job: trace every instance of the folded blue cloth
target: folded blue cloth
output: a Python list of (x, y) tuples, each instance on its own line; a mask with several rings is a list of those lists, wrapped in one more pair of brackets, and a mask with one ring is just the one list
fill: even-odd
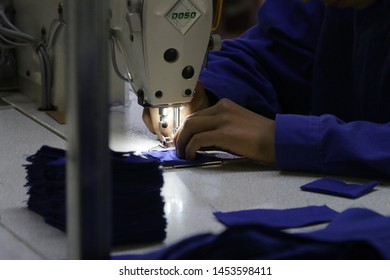
[[(166, 220), (164, 214), (164, 202), (161, 195), (161, 189), (163, 185), (162, 171), (158, 160), (137, 156), (131, 153), (121, 153), (111, 152), (112, 190), (112, 245), (132, 244), (150, 242), (159, 242), (165, 239)], [(47, 146), (43, 146), (37, 153), (27, 158), (28, 163), (25, 167), (27, 172), (26, 185), (29, 197), (27, 203), (29, 209), (41, 215), (47, 223), (62, 231), (66, 231), (66, 154), (64, 150)]]
[(302, 190), (307, 191), (326, 194), (343, 197), (350, 198), (356, 198), (360, 197), (369, 192), (373, 190), (373, 188), (380, 183), (377, 181), (371, 181), (367, 183), (363, 184), (348, 184), (336, 179), (328, 178), (324, 178), (312, 182), (302, 186), (301, 187)]
[(214, 215), (218, 220), (227, 226), (244, 225), (263, 225), (278, 229), (283, 229), (300, 227), (323, 223), (332, 221), (338, 214), (337, 212), (324, 205), (325, 206), (311, 206), (299, 208), (294, 208), (281, 210), (271, 209), (258, 209), (229, 212), (215, 212)]
[(312, 259), (390, 259), (390, 217), (385, 217), (370, 210), (356, 208), (347, 210), (337, 215), (334, 219), (326, 228), (309, 233), (300, 233), (296, 234), (283, 232), (273, 227), (261, 225), (237, 225), (228, 227), (225, 231), (219, 234), (203, 234), (192, 236), (167, 247), (146, 254), (134, 255), (125, 254), (112, 256), (113, 259), (147, 259), (215, 259), (269, 259), (273, 260), (282, 259)]

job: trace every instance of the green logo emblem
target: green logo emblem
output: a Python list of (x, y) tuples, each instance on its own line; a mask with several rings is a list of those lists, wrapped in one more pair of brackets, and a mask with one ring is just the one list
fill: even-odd
[(193, 25), (202, 14), (191, 2), (190, 0), (179, 0), (174, 7), (170, 10), (166, 16), (167, 20), (170, 21), (173, 26), (183, 35), (187, 33), (187, 32)]

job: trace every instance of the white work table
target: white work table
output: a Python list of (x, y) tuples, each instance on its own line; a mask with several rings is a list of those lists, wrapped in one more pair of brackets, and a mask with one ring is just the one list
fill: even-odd
[[(348, 199), (300, 191), (300, 186), (319, 178), (326, 177), (322, 174), (309, 174), (280, 172), (246, 160), (238, 160), (215, 166), (186, 168), (165, 170), (163, 174), (165, 183), (162, 192), (165, 202), (165, 214), (168, 222), (166, 239), (163, 243), (128, 247), (114, 248), (112, 253), (130, 252), (134, 253), (145, 252), (167, 245), (193, 235), (208, 232), (218, 233), (225, 229), (223, 225), (216, 221), (213, 215), (213, 211), (230, 211), (246, 209), (263, 208), (282, 209), (312, 205), (326, 205), (337, 211), (353, 207), (368, 208), (386, 215), (390, 215), (390, 182), (383, 182), (372, 192), (358, 199)], [(45, 223), (41, 216), (27, 209), (26, 204), (28, 197), (24, 188), (26, 172), (23, 166), (26, 162), (26, 156), (33, 154), (43, 145), (65, 148), (67, 143), (63, 138), (66, 134), (65, 127), (58, 124), (44, 113), (36, 110), (35, 105), (23, 96), (13, 93), (0, 93), (1, 97), (13, 106), (0, 101), (0, 259), (67, 259), (67, 240), (65, 234)], [(132, 100), (128, 105), (111, 108), (111, 147), (118, 150), (146, 150), (158, 144), (153, 135), (147, 131), (141, 120), (142, 109)], [(364, 182), (368, 180), (352, 178), (340, 178), (347, 182)]]

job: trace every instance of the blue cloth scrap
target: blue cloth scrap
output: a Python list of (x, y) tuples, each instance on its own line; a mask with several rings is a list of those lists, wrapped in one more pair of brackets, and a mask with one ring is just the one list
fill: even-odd
[(162, 259), (211, 259), (218, 260), (233, 259), (237, 260), (262, 259), (274, 260), (283, 259), (292, 259), (305, 260), (323, 259), (333, 260), (344, 259), (348, 260), (357, 259), (367, 260), (372, 259), (390, 259), (390, 217), (386, 217), (367, 209), (353, 208), (341, 212), (326, 228), (307, 233), (288, 233), (271, 227), (259, 225), (237, 225), (229, 227), (220, 234), (200, 234), (189, 237), (167, 247), (149, 253), (132, 255), (128, 254), (111, 256), (112, 258), (124, 260), (133, 259), (151, 260)]
[[(338, 216), (325, 228), (321, 230), (308, 233), (300, 233), (301, 236), (309, 237), (316, 240), (320, 240), (328, 242), (346, 242), (363, 241), (368, 245), (377, 251), (380, 252), (384, 259), (390, 259), (390, 217), (382, 215), (369, 209), (359, 208), (353, 208), (345, 210)], [(356, 254), (364, 254), (364, 252), (355, 251)]]
[(222, 161), (212, 156), (209, 156), (205, 154), (201, 154), (197, 153), (196, 158), (193, 160), (180, 159), (176, 154), (176, 150), (172, 149), (168, 149), (170, 150), (158, 150), (143, 152), (142, 153), (143, 156), (150, 158), (158, 159), (163, 167), (183, 166), (188, 166), (201, 165), (207, 163), (218, 162)]
[(324, 178), (312, 182), (302, 186), (301, 187), (302, 190), (307, 191), (326, 194), (343, 197), (350, 198), (356, 198), (360, 197), (369, 192), (373, 190), (373, 188), (380, 183), (377, 181), (371, 181), (367, 183), (363, 184), (348, 184), (339, 180), (334, 179), (330, 178)]
[(278, 229), (294, 228), (329, 222), (333, 220), (339, 213), (324, 205), (325, 206), (311, 206), (299, 208), (294, 208), (281, 210), (271, 209), (262, 209), (246, 210), (230, 212), (215, 212), (214, 215), (220, 222), (227, 226), (246, 225), (262, 225)]

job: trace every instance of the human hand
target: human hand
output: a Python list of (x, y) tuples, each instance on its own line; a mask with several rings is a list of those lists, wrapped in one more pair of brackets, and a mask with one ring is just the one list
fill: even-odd
[(189, 115), (177, 132), (174, 136), (177, 154), (180, 158), (194, 159), (198, 150), (202, 148), (213, 147), (238, 155), (272, 165), (275, 164), (275, 146), (274, 142), (275, 132), (275, 122), (246, 109), (227, 99), (221, 99), (216, 105)]
[[(145, 124), (152, 134), (156, 134), (160, 141), (164, 137), (171, 137), (174, 128), (173, 125), (173, 108), (169, 108), (169, 109), (168, 126), (165, 128), (160, 127), (159, 120), (159, 108), (144, 108), (142, 117)], [(183, 120), (190, 114), (202, 109), (209, 107), (209, 102), (204, 89), (199, 81), (195, 89), (193, 99), (188, 103), (182, 105), (182, 109), (180, 111), (180, 119)]]

